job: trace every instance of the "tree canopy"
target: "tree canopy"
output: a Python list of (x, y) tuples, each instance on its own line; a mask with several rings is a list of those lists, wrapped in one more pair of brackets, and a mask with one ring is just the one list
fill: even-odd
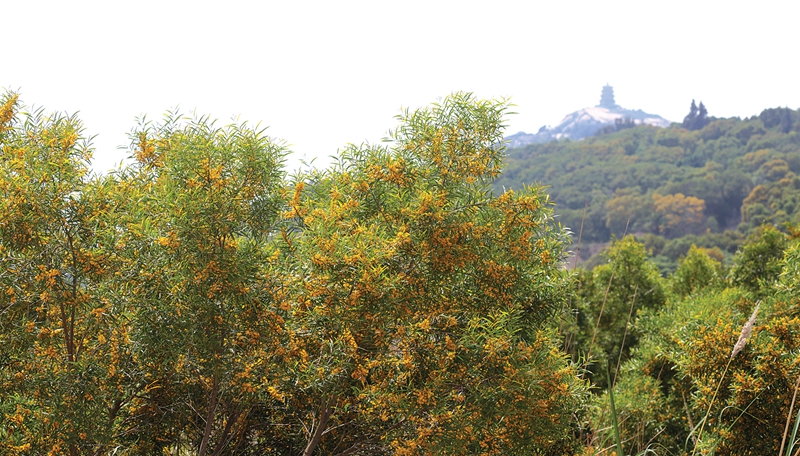
[(530, 187), (493, 196), (490, 188), (505, 157), (500, 143), (507, 102), (478, 100), (468, 94), (454, 94), (427, 108), (402, 114), (388, 145), (349, 146), (331, 168), (288, 178), (282, 168), (286, 146), (247, 124), (219, 126), (207, 117), (187, 118), (171, 112), (161, 123), (142, 122), (131, 132), (131, 164), (103, 177), (89, 173), (91, 146), (76, 116), (24, 112), (16, 94), (6, 93), (0, 105), (0, 211), (5, 215), (0, 222), (0, 342), (5, 350), (0, 365), (0, 452), (7, 454), (366, 454), (567, 454), (578, 448), (573, 417), (585, 405), (585, 383), (563, 353), (551, 319), (563, 306), (569, 279), (561, 264), (569, 238), (553, 218), (552, 206), (542, 188)]

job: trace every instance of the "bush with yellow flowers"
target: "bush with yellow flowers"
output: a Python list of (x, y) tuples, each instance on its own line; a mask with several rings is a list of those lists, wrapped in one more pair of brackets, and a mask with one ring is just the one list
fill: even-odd
[[(798, 239), (769, 227), (764, 227), (749, 238), (736, 257), (727, 282), (718, 279), (722, 267), (699, 249), (692, 249), (671, 279), (674, 292), (664, 308), (644, 312), (636, 323), (642, 339), (632, 358), (622, 369), (615, 389), (621, 433), (631, 438), (628, 449), (637, 451), (652, 450), (660, 454), (697, 454), (742, 455), (776, 454), (788, 445), (784, 432), (788, 422), (794, 422), (798, 409), (789, 410), (800, 372), (797, 337), (800, 333), (800, 301), (794, 290), (798, 281)], [(599, 401), (603, 410), (595, 424), (605, 439), (609, 440), (608, 396)], [(689, 278), (708, 277), (706, 285)], [(642, 408), (642, 397), (648, 397), (649, 408)]]
[(552, 205), (540, 186), (494, 196), (489, 188), (503, 162), (502, 132), (507, 102), (478, 100), (468, 94), (455, 94), (430, 107), (401, 115), (387, 145), (348, 146), (331, 168), (287, 179), (283, 170), (284, 144), (245, 124), (220, 126), (206, 117), (187, 118), (171, 112), (162, 123), (141, 122), (131, 133), (130, 163), (103, 177), (89, 174), (90, 145), (75, 116), (24, 114), (16, 94), (7, 93), (0, 102), (0, 268), (0, 451), (4, 454), (273, 454), (277, 455), (570, 454), (580, 449), (576, 431), (586, 404), (586, 384), (562, 350), (553, 317), (563, 306), (570, 280), (561, 265), (569, 238), (553, 218)]

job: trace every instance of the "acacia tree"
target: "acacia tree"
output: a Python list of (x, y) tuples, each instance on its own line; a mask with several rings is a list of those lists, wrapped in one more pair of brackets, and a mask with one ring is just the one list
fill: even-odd
[(553, 222), (549, 199), (539, 187), (492, 197), (489, 186), (499, 173), (504, 154), (501, 146), (504, 102), (478, 101), (466, 94), (455, 94), (428, 108), (402, 115), (400, 127), (391, 134), (391, 146), (350, 146), (331, 169), (298, 182), (286, 217), (297, 223), (298, 231), (286, 240), (291, 254), (287, 257), (295, 300), (288, 320), (292, 327), (291, 351), (299, 353), (298, 386), (293, 393), (302, 420), (303, 454), (530, 454), (538, 452), (568, 453), (571, 447), (570, 414), (579, 408), (582, 385), (557, 348), (556, 337), (542, 324), (562, 303), (566, 276), (560, 264), (567, 235)]
[(7, 421), (0, 425), (0, 448), (4, 454), (82, 454), (101, 453), (116, 431), (120, 411), (129, 396), (122, 382), (126, 360), (127, 326), (118, 309), (111, 305), (105, 292), (115, 264), (106, 247), (113, 234), (105, 217), (111, 210), (109, 181), (90, 178), (87, 167), (91, 151), (78, 118), (59, 114), (45, 115), (41, 110), (22, 115), (17, 95), (9, 92), (0, 103), (0, 211), (0, 304), (0, 343), (3, 347), (3, 359), (0, 363), (0, 415)]
[(285, 371), (273, 367), (288, 364), (287, 353), (282, 347), (286, 301), (282, 272), (273, 270), (279, 252), (272, 240), (279, 211), (284, 147), (260, 131), (241, 124), (218, 128), (207, 118), (188, 120), (172, 114), (162, 125), (143, 123), (133, 133), (132, 151), (137, 163), (119, 173), (119, 193), (128, 204), (119, 225), (124, 231), (127, 281), (122, 298), (137, 310), (133, 325), (134, 355), (141, 372), (137, 381), (147, 386), (132, 405), (132, 429), (129, 444), (139, 452), (190, 450), (200, 455), (239, 453), (257, 431), (251, 424), (254, 415), (275, 411), (269, 405), (282, 400), (280, 383), (285, 381)]
[(16, 116), (16, 96), (5, 97), (0, 114), (0, 185), (4, 218), (0, 222), (1, 341), (6, 349), (0, 363), (0, 447), (4, 453), (65, 454), (303, 454), (565, 454), (575, 451), (573, 414), (584, 405), (584, 385), (559, 349), (558, 337), (546, 320), (563, 304), (567, 274), (561, 267), (567, 235), (553, 220), (548, 197), (540, 187), (493, 196), (489, 187), (500, 171), (504, 102), (482, 101), (457, 93), (430, 108), (404, 114), (390, 146), (349, 147), (333, 167), (285, 183), (281, 163), (286, 149), (259, 130), (242, 125), (218, 127), (206, 118), (185, 119), (173, 114), (160, 124), (143, 123), (131, 134), (134, 163), (101, 180), (87, 177), (89, 147), (80, 141), (80, 123), (73, 117)]

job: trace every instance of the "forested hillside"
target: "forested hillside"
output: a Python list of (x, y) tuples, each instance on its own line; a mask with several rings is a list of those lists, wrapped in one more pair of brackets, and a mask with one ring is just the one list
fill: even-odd
[(704, 118), (702, 103), (701, 114), (693, 110), (684, 123), (665, 128), (619, 124), (606, 129), (597, 136), (580, 141), (557, 141), (510, 150), (505, 170), (494, 186), (497, 191), (508, 188), (516, 189), (535, 183), (547, 185), (562, 223), (577, 235), (583, 222), (582, 242), (605, 242), (626, 232), (638, 234), (655, 253), (662, 269), (674, 269), (676, 259), (687, 252), (692, 243), (709, 248), (718, 248), (720, 253), (729, 260), (746, 233), (765, 222), (780, 224), (797, 220), (800, 207), (800, 112), (785, 108), (767, 109), (757, 116), (742, 120)]

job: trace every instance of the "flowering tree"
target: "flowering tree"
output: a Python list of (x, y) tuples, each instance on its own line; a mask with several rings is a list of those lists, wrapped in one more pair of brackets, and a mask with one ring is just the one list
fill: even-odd
[(142, 124), (133, 134), (132, 152), (137, 163), (119, 174), (119, 191), (125, 202), (119, 225), (125, 242), (126, 269), (123, 299), (136, 309), (132, 332), (139, 375), (136, 381), (148, 387), (131, 405), (131, 412), (137, 424), (129, 444), (142, 452), (195, 448), (198, 455), (217, 454), (245, 446), (256, 430), (250, 425), (254, 414), (272, 413), (274, 402), (283, 400), (277, 384), (285, 380), (288, 354), (282, 347), (286, 333), (283, 322), (288, 300), (281, 284), (285, 275), (273, 265), (280, 253), (271, 238), (277, 233), (284, 148), (260, 131), (239, 124), (220, 128), (206, 118), (185, 120), (174, 114), (163, 125)]
[(241, 125), (219, 127), (206, 118), (185, 119), (171, 114), (162, 124), (141, 123), (131, 135), (134, 163), (102, 179), (87, 178), (88, 145), (80, 141), (80, 123), (73, 117), (18, 116), (14, 94), (5, 96), (0, 113), (0, 182), (4, 219), (0, 221), (0, 336), (7, 354), (0, 361), (0, 448), (8, 454), (107, 454), (114, 453), (334, 455), (377, 454), (568, 454), (576, 448), (573, 414), (584, 405), (585, 386), (563, 354), (549, 319), (562, 305), (568, 278), (561, 266), (567, 237), (553, 219), (548, 196), (538, 187), (492, 196), (489, 186), (501, 171), (504, 101), (479, 101), (467, 94), (455, 94), (426, 109), (403, 114), (388, 146), (349, 146), (332, 167), (286, 181), (281, 167), (285, 148), (260, 130)]
[(113, 438), (121, 409), (130, 393), (123, 384), (129, 329), (121, 309), (112, 306), (109, 284), (113, 277), (115, 259), (108, 248), (112, 233), (105, 217), (112, 212), (108, 181), (89, 178), (88, 163), (91, 153), (77, 117), (56, 114), (47, 116), (42, 111), (21, 115), (17, 94), (9, 93), (0, 101), (0, 239), (0, 344), (4, 348), (0, 366), (0, 417), (0, 451), (4, 454), (77, 454), (101, 452)]
[(321, 447), (321, 454), (525, 454), (535, 451), (565, 451), (569, 444), (569, 414), (578, 408), (580, 387), (575, 374), (555, 348), (555, 337), (542, 323), (562, 304), (565, 274), (560, 265), (566, 235), (553, 223), (548, 198), (538, 187), (492, 197), (488, 186), (501, 170), (503, 102), (475, 101), (470, 95), (456, 94), (432, 107), (400, 116), (400, 127), (392, 133), (390, 146), (349, 147), (334, 167), (298, 183), (286, 217), (295, 220), (299, 234), (288, 239), (292, 254), (288, 257), (295, 299), (289, 319), (294, 327), (292, 349), (300, 354), (299, 377), (308, 441), (305, 456)]

